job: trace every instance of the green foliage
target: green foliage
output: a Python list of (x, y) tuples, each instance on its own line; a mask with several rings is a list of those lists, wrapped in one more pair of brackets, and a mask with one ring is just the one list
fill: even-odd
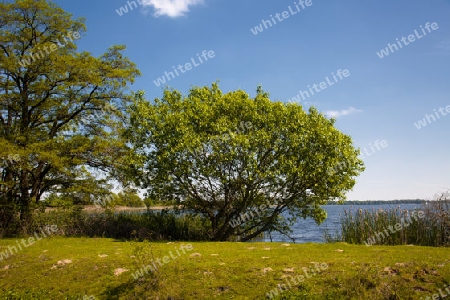
[(45, 205), (49, 207), (57, 207), (68, 208), (74, 205), (73, 200), (73, 199), (69, 197), (66, 195), (59, 195), (55, 193), (51, 193), (45, 200)]
[[(83, 19), (73, 19), (72, 15), (46, 0), (18, 0), (12, 3), (6, 2), (0, 4), (0, 100), (0, 210), (11, 219), (11, 211), (4, 208), (20, 209), (21, 220), (29, 220), (32, 204), (37, 203), (50, 192), (84, 195), (83, 201), (91, 201), (90, 195), (102, 194), (109, 176), (117, 175), (123, 155), (127, 150), (126, 144), (119, 138), (124, 119), (124, 112), (131, 99), (126, 87), (140, 74), (133, 63), (123, 56), (124, 46), (113, 46), (98, 58), (87, 52), (77, 52), (75, 33), (83, 34), (85, 27)], [(75, 39), (69, 40), (72, 35)]]
[(143, 199), (145, 206), (148, 208), (156, 206), (165, 206), (163, 207), (169, 206), (169, 207), (177, 204), (175, 200), (168, 201), (156, 200), (152, 198), (147, 197)]
[(116, 205), (126, 206), (131, 207), (143, 207), (144, 203), (140, 196), (134, 191), (130, 190), (124, 190), (117, 195)]
[[(307, 114), (300, 105), (270, 101), (268, 94), (259, 87), (253, 99), (241, 89), (224, 94), (215, 82), (211, 87), (193, 87), (187, 96), (182, 96), (179, 91), (165, 89), (163, 99), (155, 99), (152, 103), (145, 100), (142, 93), (138, 94), (130, 112), (131, 126), (126, 133), (134, 148), (134, 155), (129, 158), (131, 167), (129, 172), (139, 186), (148, 189), (150, 198), (165, 201), (176, 200), (181, 207), (201, 214), (211, 221), (211, 235), (214, 240), (225, 240), (236, 234), (246, 241), (266, 231), (289, 232), (290, 226), (298, 218), (312, 217), (319, 223), (325, 219), (326, 213), (320, 206), (332, 200), (343, 200), (347, 191), (351, 190), (355, 183), (355, 178), (363, 169), (363, 163), (358, 157), (359, 151), (353, 147), (351, 138), (335, 128), (333, 119), (328, 119), (314, 108), (310, 108)], [(261, 214), (235, 227), (229, 223), (256, 206), (260, 208)], [(290, 213), (287, 219), (281, 217), (284, 211)]]
[(109, 237), (118, 239), (161, 240), (205, 241), (210, 239), (209, 230), (210, 225), (209, 221), (204, 218), (190, 214), (177, 214), (172, 211), (162, 210), (162, 211), (122, 212), (114, 212), (108, 209), (102, 212), (95, 212), (83, 211), (81, 206), (72, 206), (68, 208), (56, 208), (46, 212), (37, 209), (33, 214), (32, 222), (26, 223), (21, 222), (17, 217), (11, 222), (10, 226), (3, 231), (3, 236), (7, 237), (33, 235), (34, 232), (38, 232), (41, 227), (48, 225), (57, 225), (58, 230), (57, 235), (72, 237), (79, 237), (83, 236), (92, 237)]

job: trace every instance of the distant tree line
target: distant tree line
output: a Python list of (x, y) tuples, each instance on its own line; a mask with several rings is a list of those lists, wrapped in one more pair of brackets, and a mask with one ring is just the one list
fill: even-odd
[(419, 199), (407, 199), (405, 200), (365, 200), (367, 201), (359, 200), (352, 200), (346, 201), (339, 203), (333, 201), (333, 202), (328, 203), (328, 205), (376, 205), (391, 204), (395, 205), (396, 204), (423, 204), (427, 202), (427, 200)]

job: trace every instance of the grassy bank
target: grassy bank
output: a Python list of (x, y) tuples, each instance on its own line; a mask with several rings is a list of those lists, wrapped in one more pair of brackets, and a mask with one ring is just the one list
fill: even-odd
[[(280, 299), (417, 299), (432, 295), (450, 283), (450, 252), (448, 248), (438, 248), (411, 246), (371, 246), (351, 245), (343, 243), (329, 244), (235, 243), (212, 243), (186, 242), (166, 243), (126, 242), (97, 238), (75, 238), (47, 237), (34, 243), (0, 261), (0, 299), (84, 299), (145, 299), (265, 299), (270, 291), (276, 289)], [(17, 246), (17, 239), (2, 239), (0, 243), (0, 252), (12, 250), (7, 246)], [(144, 276), (135, 279), (132, 275), (146, 265), (155, 269), (148, 268), (148, 274), (142, 269)], [(285, 284), (286, 290), (277, 289), (278, 284)]]

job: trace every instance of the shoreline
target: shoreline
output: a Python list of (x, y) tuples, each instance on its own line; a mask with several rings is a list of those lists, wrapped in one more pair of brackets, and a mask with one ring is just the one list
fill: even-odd
[[(146, 211), (147, 209), (146, 207), (133, 207), (121, 206), (118, 206), (111, 208), (114, 211), (120, 212), (127, 211)], [(87, 205), (83, 207), (82, 211), (93, 212), (97, 211), (101, 212), (105, 210), (105, 208), (99, 208), (94, 205)], [(173, 206), (153, 206), (148, 209), (152, 210), (157, 210), (168, 209), (173, 208)], [(45, 212), (54, 211), (58, 209), (60, 209), (60, 207), (46, 207)]]

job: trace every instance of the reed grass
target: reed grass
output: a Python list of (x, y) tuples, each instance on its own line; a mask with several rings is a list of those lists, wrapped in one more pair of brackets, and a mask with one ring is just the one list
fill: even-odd
[(57, 235), (68, 237), (100, 237), (120, 239), (130, 239), (158, 241), (162, 240), (167, 241), (183, 240), (184, 241), (205, 241), (210, 239), (210, 226), (209, 221), (199, 216), (187, 213), (177, 214), (176, 212), (167, 210), (157, 211), (153, 211), (149, 210), (141, 212), (114, 212), (110, 210), (95, 213), (82, 211), (82, 207), (72, 207), (68, 208), (61, 208), (46, 212), (38, 210), (34, 212), (31, 224), (21, 224), (19, 220), (14, 220), (4, 233), (4, 237), (14, 237), (26, 235), (31, 235), (46, 225), (57, 225), (58, 229)]
[(399, 206), (395, 208), (372, 210), (365, 210), (353, 208), (344, 211), (340, 218), (340, 231), (334, 234), (326, 233), (325, 238), (327, 242), (331, 242), (342, 241), (353, 244), (401, 245), (410, 244), (425, 246), (445, 247), (450, 246), (450, 204), (449, 193), (444, 193), (437, 199), (424, 204), (420, 209), (415, 209), (411, 211), (403, 210)]

